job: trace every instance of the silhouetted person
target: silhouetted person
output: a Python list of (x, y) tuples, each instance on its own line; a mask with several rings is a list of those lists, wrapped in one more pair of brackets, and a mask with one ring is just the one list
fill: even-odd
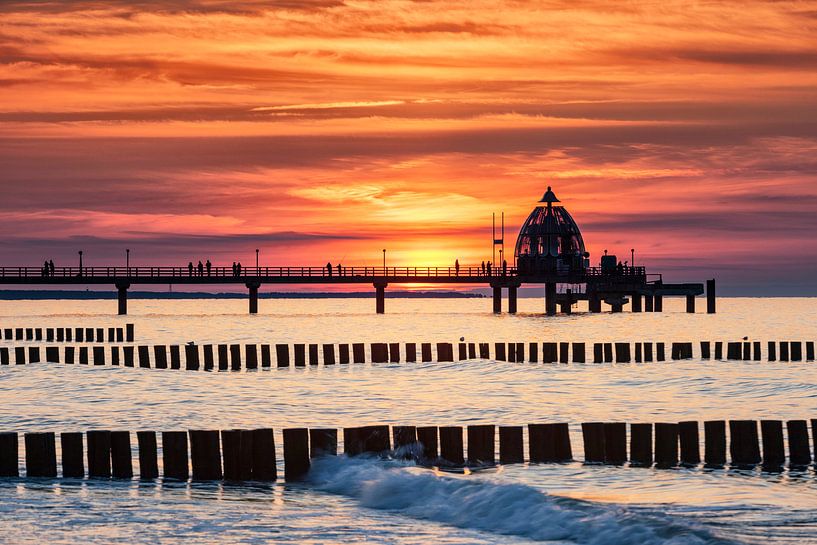
[(239, 261), (236, 265), (236, 274), (237, 276), (241, 276), (241, 271), (242, 267), (240, 262)]
[(330, 262), (327, 262), (326, 267), (327, 272), (328, 276), (332, 277), (332, 267)]
[(487, 265), (487, 275), (490, 276), (491, 276), (492, 270), (492, 264), (489, 260), (488, 262)]
[(339, 264), (337, 264), (337, 272), (338, 276), (341, 276), (341, 265)]
[(502, 272), (503, 276), (506, 276), (507, 274), (507, 260), (503, 260), (502, 267)]
[(55, 268), (53, 260), (49, 260), (49, 266), (50, 276), (54, 276), (55, 274)]
[(201, 261), (199, 259), (197, 266), (197, 270), (198, 274), (200, 277), (204, 275), (203, 274), (204, 267)]
[(207, 277), (211, 276), (211, 271), (212, 265), (209, 259), (206, 262)]
[(188, 265), (189, 276), (192, 277), (193, 275), (193, 264), (191, 260)]
[(486, 265), (484, 259), (481, 263), (481, 270), (483, 275), (485, 275), (486, 271)]
[(236, 262), (233, 262), (232, 265), (232, 275), (235, 276), (236, 276)]
[(45, 261), (43, 267), (41, 267), (41, 276), (44, 276), (42, 277), (48, 276), (48, 272), (49, 270), (47, 261)]
[(455, 262), (455, 275), (458, 276), (459, 274), (460, 267), (458, 259), (456, 259)]
[(617, 271), (619, 275), (622, 275), (623, 273), (623, 266), (620, 260), (617, 265)]

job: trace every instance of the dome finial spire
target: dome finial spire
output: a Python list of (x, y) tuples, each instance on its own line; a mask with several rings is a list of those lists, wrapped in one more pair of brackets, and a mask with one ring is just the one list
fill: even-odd
[(542, 198), (539, 202), (543, 202), (548, 203), (549, 208), (555, 202), (561, 202), (556, 196), (552, 190), (551, 186), (548, 186), (546, 191)]

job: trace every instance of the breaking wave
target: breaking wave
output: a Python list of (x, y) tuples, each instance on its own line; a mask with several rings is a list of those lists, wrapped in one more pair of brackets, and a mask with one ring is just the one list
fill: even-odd
[(597, 545), (640, 545), (657, 543), (673, 545), (688, 545), (732, 543), (714, 536), (705, 529), (691, 521), (659, 513), (647, 513), (616, 504), (596, 503), (549, 495), (531, 486), (499, 482), (486, 477), (473, 475), (467, 478), (443, 476), (396, 462), (362, 457), (353, 458), (329, 456), (314, 460), (309, 476), (310, 484), (322, 491), (354, 498), (364, 507), (386, 510), (412, 518), (446, 524), (460, 528), (521, 537), (537, 541)]

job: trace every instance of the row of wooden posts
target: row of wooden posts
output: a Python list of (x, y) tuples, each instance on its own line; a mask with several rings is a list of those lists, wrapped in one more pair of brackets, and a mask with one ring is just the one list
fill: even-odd
[[(0, 364), (9, 365), (13, 353), (15, 364), (36, 363), (43, 361), (54, 363), (104, 365), (109, 362), (115, 366), (182, 369), (182, 352), (185, 370), (233, 370), (267, 368), (273, 367), (273, 348), (276, 367), (290, 367), (291, 360), (295, 367), (356, 363), (433, 362), (455, 362), (455, 343), (449, 343), (388, 343), (371, 343), (368, 351), (365, 343), (348, 344), (294, 344), (291, 352), (289, 344), (236, 344), (111, 346), (108, 353), (105, 346), (64, 346), (61, 355), (59, 346), (45, 346), (44, 361), (40, 346), (0, 347)], [(547, 342), (539, 343), (494, 343), (493, 358), (500, 361), (558, 363), (585, 363), (588, 358), (586, 343)], [(628, 343), (593, 343), (593, 363), (666, 362), (666, 345), (662, 342), (639, 342), (632, 345)], [(814, 342), (786, 341), (770, 341), (767, 346), (766, 360), (773, 361), (813, 361), (815, 355)], [(726, 359), (761, 361), (761, 342), (726, 342)], [(487, 343), (462, 343), (457, 343), (457, 360), (491, 359), (491, 345)], [(724, 360), (724, 343), (702, 341), (700, 359)], [(693, 359), (693, 342), (677, 342), (670, 345), (670, 359), (675, 360)]]
[(0, 328), (0, 340), (11, 341), (34, 341), (59, 342), (95, 342), (99, 343), (110, 342), (134, 342), (134, 324), (127, 324), (123, 327), (110, 327), (104, 328), (78, 327), (72, 328), (68, 327), (46, 328), (37, 327), (19, 328)]
[[(777, 420), (760, 420), (760, 437), (756, 420), (704, 421), (704, 453), (701, 457), (700, 425), (695, 421), (672, 423), (634, 423), (629, 425), (629, 454), (627, 423), (582, 423), (585, 463), (592, 463), (664, 468), (705, 464), (710, 467), (724, 467), (727, 462), (727, 426), (729, 430), (729, 467), (750, 468), (761, 464), (767, 470), (778, 470), (787, 463), (783, 421)], [(475, 425), (438, 427), (393, 426), (383, 425), (343, 428), (344, 453), (348, 456), (368, 454), (415, 460), (425, 466), (478, 468), (525, 462), (522, 426)], [(188, 480), (192, 476), (192, 480), (276, 481), (278, 473), (274, 432), (269, 428), (246, 430), (198, 430), (161, 432), (163, 479)], [(93, 430), (85, 433), (85, 448), (82, 432), (60, 433), (61, 476), (65, 478), (85, 478), (85, 460), (89, 478), (132, 478), (134, 474), (130, 431)], [(313, 457), (338, 454), (338, 430), (333, 428), (293, 428), (283, 430), (283, 461), (286, 480), (299, 480), (307, 473)], [(573, 460), (569, 426), (565, 423), (528, 424), (528, 463), (559, 463)], [(52, 432), (24, 433), (26, 477), (58, 477), (56, 435)], [(789, 468), (809, 467), (812, 459), (807, 420), (786, 421)], [(152, 431), (136, 431), (140, 479), (154, 479), (159, 477), (157, 432)], [(0, 433), (0, 477), (19, 477), (19, 438), (16, 432)], [(811, 419), (812, 435), (817, 450), (817, 419)]]

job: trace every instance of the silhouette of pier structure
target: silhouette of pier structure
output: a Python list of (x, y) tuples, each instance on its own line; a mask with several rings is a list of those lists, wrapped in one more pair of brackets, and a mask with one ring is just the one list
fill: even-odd
[[(376, 313), (385, 313), (385, 290), (391, 284), (421, 284), (488, 286), (492, 289), (494, 313), (502, 313), (503, 288), (507, 293), (507, 312), (517, 313), (518, 289), (525, 285), (544, 285), (545, 314), (556, 315), (557, 309), (568, 315), (577, 301), (587, 300), (590, 313), (601, 313), (603, 301), (611, 307), (612, 312), (621, 312), (629, 302), (633, 312), (662, 312), (664, 296), (685, 296), (687, 312), (695, 313), (696, 296), (707, 294), (707, 313), (715, 313), (715, 280), (707, 280), (705, 292), (703, 283), (665, 283), (661, 274), (649, 274), (645, 267), (622, 263), (613, 255), (602, 255), (599, 266), (592, 266), (577, 224), (549, 188), (521, 228), (514, 254), (515, 265), (504, 263), (470, 266), (436, 267), (304, 266), (258, 267), (218, 267), (208, 266), (206, 270), (189, 266), (121, 267), (0, 267), (0, 285), (114, 285), (118, 292), (118, 314), (127, 314), (128, 289), (134, 285), (245, 285), (249, 294), (249, 313), (258, 313), (259, 290), (262, 285), (309, 284), (372, 285), (375, 289)], [(566, 289), (559, 293), (560, 284)]]

